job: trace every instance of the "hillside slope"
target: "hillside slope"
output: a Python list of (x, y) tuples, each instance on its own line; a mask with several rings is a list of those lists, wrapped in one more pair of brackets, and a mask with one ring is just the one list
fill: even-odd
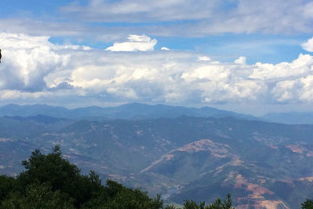
[(161, 193), (167, 200), (181, 203), (184, 199), (209, 200), (222, 196), (229, 192), (233, 193), (235, 205), (239, 208), (244, 208), (248, 205), (254, 208), (296, 208), (307, 198), (312, 198), (313, 186), (313, 154), (312, 125), (287, 125), (249, 120), (230, 118), (203, 118), (191, 117), (167, 118), (144, 120), (134, 120), (80, 121), (60, 119), (29, 118), (11, 117), (0, 118), (0, 156), (0, 172), (13, 175), (20, 171), (21, 167), (17, 166), (29, 151), (38, 148), (49, 151), (53, 145), (60, 144), (66, 157), (86, 171), (90, 169), (96, 170), (103, 178), (111, 178), (130, 186), (143, 188), (152, 194)]

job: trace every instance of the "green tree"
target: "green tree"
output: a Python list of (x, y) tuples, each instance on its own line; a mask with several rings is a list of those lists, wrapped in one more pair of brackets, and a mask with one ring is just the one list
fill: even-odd
[(173, 205), (168, 205), (163, 209), (175, 209), (177, 208)]
[(205, 207), (205, 202), (200, 202), (202, 203), (198, 204), (195, 202), (191, 200), (188, 200), (184, 202), (184, 209), (204, 209)]
[(301, 209), (313, 209), (313, 200), (307, 200), (301, 204)]
[(102, 189), (101, 182), (96, 174), (92, 170), (88, 176), (81, 175), (78, 167), (72, 164), (67, 160), (62, 157), (61, 151), (59, 146), (55, 146), (52, 152), (46, 155), (37, 150), (34, 151), (31, 156), (28, 160), (22, 162), (23, 166), (25, 167), (25, 171), (20, 174), (17, 178), (20, 186), (20, 191), (23, 192), (27, 186), (35, 183), (38, 184), (46, 184), (50, 186), (53, 191), (59, 191), (67, 195), (73, 199), (76, 206), (79, 207), (83, 204), (88, 201)]
[(35, 150), (31, 155), (29, 159), (21, 162), (26, 169), (15, 178), (0, 176), (0, 205), (1, 209), (72, 209), (76, 208), (101, 209), (163, 209), (163, 203), (159, 195), (155, 198), (151, 198), (145, 193), (137, 189), (129, 189), (114, 181), (108, 180), (106, 186), (102, 185), (99, 177), (94, 171), (90, 171), (89, 175), (81, 175), (78, 167), (72, 164), (67, 160), (62, 157), (62, 154), (59, 146), (56, 146), (50, 154), (42, 154), (39, 150)]
[(224, 200), (222, 200), (219, 198), (215, 200), (212, 204), (208, 206), (208, 209), (230, 209), (234, 208), (232, 206), (232, 201), (231, 196), (229, 193)]
[[(0, 176), (0, 209), (164, 209), (175, 209), (175, 206), (163, 206), (163, 202), (159, 195), (154, 198), (149, 197), (147, 193), (143, 192), (138, 189), (127, 188), (115, 181), (107, 180), (106, 185), (102, 185), (99, 177), (94, 171), (90, 171), (89, 175), (81, 175), (79, 168), (62, 157), (60, 147), (56, 146), (50, 154), (44, 154), (37, 150), (32, 153), (29, 159), (21, 162), (26, 169), (15, 178), (3, 176)], [(232, 209), (232, 202), (229, 194), (224, 200), (218, 199), (211, 204), (207, 206), (204, 201), (198, 204), (190, 200), (184, 202), (184, 209)], [(312, 209), (308, 206), (313, 202), (308, 201), (303, 204), (303, 209)]]
[(102, 192), (97, 198), (92, 200), (83, 206), (86, 209), (159, 209), (163, 208), (163, 202), (158, 195), (155, 199), (151, 198), (145, 193), (137, 189), (129, 189), (118, 183), (110, 180), (108, 180), (105, 188)]
[(16, 180), (14, 178), (5, 176), (0, 176), (0, 202), (7, 197), (9, 193), (10, 193), (15, 190), (16, 184)]
[(1, 205), (1, 209), (53, 209), (51, 208), (60, 209), (74, 209), (71, 199), (67, 198), (58, 191), (53, 192), (48, 185), (30, 185), (26, 187), (25, 194), (15, 193), (11, 193), (8, 198), (3, 201)]
[(232, 205), (232, 201), (231, 196), (229, 193), (224, 200), (222, 200), (219, 198), (215, 200), (212, 204), (206, 205), (206, 203), (205, 202), (201, 202), (198, 204), (195, 202), (191, 200), (188, 200), (184, 202), (184, 208), (182, 209), (233, 209)]

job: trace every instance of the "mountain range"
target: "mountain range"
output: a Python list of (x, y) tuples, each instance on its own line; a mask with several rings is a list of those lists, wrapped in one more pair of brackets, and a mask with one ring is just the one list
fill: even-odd
[(20, 116), (25, 117), (41, 115), (60, 118), (77, 119), (90, 119), (94, 120), (113, 119), (139, 119), (168, 118), (173, 118), (181, 116), (206, 117), (226, 117), (249, 118), (255, 118), (252, 116), (218, 109), (210, 107), (195, 108), (178, 106), (158, 105), (151, 105), (136, 103), (122, 105), (111, 107), (102, 107), (92, 106), (80, 108), (70, 109), (63, 107), (44, 105), (40, 104), (30, 105), (23, 105), (11, 104), (0, 107), (0, 116)]
[(93, 106), (69, 109), (64, 107), (56, 106), (51, 106), (42, 104), (28, 105), (23, 105), (11, 104), (0, 107), (0, 116), (15, 116), (26, 117), (42, 115), (58, 118), (76, 119), (75, 120), (81, 119), (94, 120), (117, 119), (145, 119), (168, 118), (175, 118), (180, 116), (203, 117), (232, 117), (245, 119), (260, 120), (270, 122), (289, 124), (313, 124), (313, 112), (292, 112), (268, 113), (262, 116), (256, 116), (218, 109), (210, 107), (203, 107), (199, 108), (178, 106), (160, 105), (152, 105), (136, 103), (131, 103), (118, 106), (108, 107), (103, 107)]
[(313, 124), (313, 112), (284, 112), (282, 113), (270, 113), (263, 116), (262, 117), (263, 120), (280, 123), (293, 124)]
[(28, 157), (31, 151), (38, 148), (47, 153), (56, 144), (60, 144), (65, 157), (79, 166), (85, 172), (91, 169), (96, 171), (103, 179), (110, 178), (132, 187), (139, 187), (153, 194), (160, 193), (166, 201), (180, 203), (187, 199), (192, 199), (198, 201), (211, 201), (228, 193), (232, 194), (237, 209), (254, 208), (281, 208), (285, 209), (298, 208), (306, 198), (312, 198), (313, 190), (313, 125), (298, 125), (282, 124), (262, 121), (252, 116), (246, 115), (210, 108), (189, 108), (158, 105), (154, 106), (138, 104), (131, 104), (118, 107), (106, 108), (91, 107), (71, 110), (64, 108), (39, 105), (29, 106), (8, 105), (0, 108), (0, 173), (15, 176), (21, 169), (20, 162)]

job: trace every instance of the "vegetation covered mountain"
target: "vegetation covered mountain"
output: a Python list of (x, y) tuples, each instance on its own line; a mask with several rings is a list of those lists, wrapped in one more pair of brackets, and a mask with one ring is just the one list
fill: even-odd
[[(55, 146), (53, 152), (45, 155), (38, 150), (34, 151), (29, 159), (22, 162), (25, 169), (15, 178), (4, 176), (0, 176), (0, 208), (3, 209), (175, 209), (174, 205), (165, 206), (159, 195), (155, 198), (151, 198), (145, 193), (137, 189), (129, 189), (114, 181), (108, 180), (105, 186), (102, 185), (99, 177), (94, 171), (90, 171), (88, 176), (80, 174), (80, 169), (62, 157), (60, 147)], [(206, 205), (204, 201), (199, 204), (191, 200), (185, 201), (183, 209), (232, 209), (232, 201), (229, 194), (224, 201), (218, 198), (212, 204)]]
[(231, 117), (219, 117), (211, 118), (182, 116), (178, 117), (128, 120), (104, 120), (100, 121), (65, 119), (48, 116), (32, 117), (0, 117), (0, 173), (15, 176), (23, 169), (18, 163), (27, 157), (32, 150), (39, 148), (47, 153), (54, 144), (61, 144), (65, 157), (81, 167), (83, 173), (87, 174), (89, 170), (95, 170), (102, 179), (110, 178), (131, 187), (139, 187), (153, 195), (160, 193), (166, 201), (182, 203), (189, 198), (198, 201), (212, 201), (231, 192), (236, 208), (298, 208), (305, 199), (311, 199), (313, 194), (313, 125), (288, 125), (264, 122)]

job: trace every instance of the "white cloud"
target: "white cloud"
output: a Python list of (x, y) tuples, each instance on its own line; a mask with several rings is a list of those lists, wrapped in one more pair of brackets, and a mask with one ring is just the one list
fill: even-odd
[(302, 44), (303, 49), (309, 52), (313, 52), (313, 38), (310, 39), (306, 41), (306, 42)]
[(236, 64), (242, 65), (246, 64), (247, 59), (245, 58), (247, 57), (242, 56), (240, 57), (233, 62)]
[[(279, 103), (313, 103), (313, 56), (306, 54), (299, 55), (294, 61), (275, 64), (261, 63), (247, 64), (244, 57), (240, 57), (234, 63), (219, 62), (202, 54), (174, 51), (154, 51), (150, 53), (116, 53), (69, 45), (56, 45), (49, 42), (49, 37), (41, 37), (18, 34), (0, 33), (0, 44), (3, 50), (3, 62), (0, 66), (0, 97), (2, 102), (55, 102), (61, 104), (98, 104), (104, 101), (113, 103), (130, 102), (141, 102), (182, 104), (211, 104), (218, 103), (239, 104), (254, 103), (258, 104)], [(130, 42), (151, 42), (151, 38), (144, 36), (130, 36)]]
[(105, 49), (108, 51), (123, 52), (142, 51), (152, 51), (154, 50), (154, 46), (157, 44), (157, 40), (156, 39), (152, 39), (149, 37), (145, 35), (129, 35), (128, 40), (129, 41), (123, 42), (117, 42), (113, 44), (114, 45), (107, 48)]
[(170, 51), (170, 49), (166, 47), (161, 47), (161, 50), (166, 51)]
[[(182, 103), (190, 103), (199, 104), (203, 103), (262, 102), (283, 102), (294, 101), (298, 102), (309, 101), (307, 96), (309, 89), (298, 85), (297, 94), (285, 93), (290, 90), (290, 86), (280, 82), (287, 82), (291, 79), (296, 80), (305, 78), (313, 73), (313, 57), (309, 55), (300, 55), (297, 59), (290, 63), (280, 63), (275, 65), (263, 63), (258, 63), (254, 65), (249, 65), (243, 62), (233, 63), (221, 63), (214, 60), (203, 62), (198, 62), (194, 60), (200, 55), (186, 53), (172, 52), (166, 53), (156, 52), (153, 54), (119, 54), (118, 58), (114, 58), (114, 55), (107, 55), (105, 63), (88, 66), (82, 66), (73, 70), (70, 84), (77, 88), (88, 89), (94, 91), (105, 91), (132, 101)], [(270, 99), (268, 101), (264, 100), (266, 98)]]
[(199, 56), (198, 59), (198, 61), (211, 61), (211, 58), (207, 56)]
[(0, 33), (0, 45), (2, 49), (2, 63), (0, 66), (0, 89), (22, 89), (39, 90), (46, 87), (43, 78), (52, 71), (56, 71), (62, 68), (66, 63), (68, 59), (68, 55), (62, 55), (56, 52), (55, 46), (48, 41), (49, 37), (37, 37), (20, 34)]
[(274, 64), (262, 63), (256, 63), (254, 68), (251, 74), (250, 73), (250, 78), (273, 82), (282, 80), (286, 80), (295, 79), (301, 77), (303, 77), (311, 73), (312, 73), (313, 60), (311, 55), (306, 55), (300, 54), (298, 58), (291, 62), (290, 63), (286, 62), (279, 63), (275, 65)]

